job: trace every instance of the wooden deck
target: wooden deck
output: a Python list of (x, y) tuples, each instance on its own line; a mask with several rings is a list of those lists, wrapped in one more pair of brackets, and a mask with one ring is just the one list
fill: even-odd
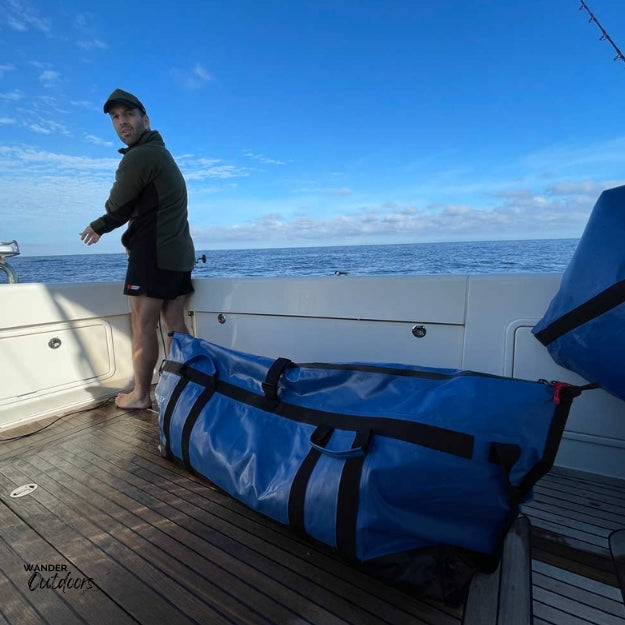
[(523, 506), (523, 511), (532, 521), (533, 591), (534, 624), (550, 623), (568, 625), (584, 625), (590, 623), (625, 624), (624, 589), (619, 588), (618, 570), (610, 551), (610, 536), (625, 528), (625, 481), (559, 468), (555, 468), (535, 486), (533, 501)]
[[(157, 448), (157, 414), (151, 411), (125, 412), (110, 404), (63, 418), (33, 436), (0, 443), (0, 625), (75, 624), (257, 624), (454, 625), (462, 622), (462, 610), (414, 598), (367, 576), (341, 562), (332, 552), (310, 544), (283, 526), (262, 517), (159, 456)], [(625, 483), (557, 469), (539, 483), (534, 501), (524, 509), (534, 525), (533, 560), (534, 623), (562, 625), (625, 625), (625, 610), (609, 542), (611, 532), (625, 528)], [(38, 485), (33, 493), (17, 499), (8, 495), (17, 487), (31, 482)], [(19, 436), (44, 424), (2, 433), (0, 439)], [(36, 573), (27, 566), (48, 565), (55, 569)]]

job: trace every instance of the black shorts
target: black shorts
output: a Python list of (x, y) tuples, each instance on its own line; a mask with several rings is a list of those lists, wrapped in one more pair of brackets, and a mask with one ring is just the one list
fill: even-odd
[(166, 270), (157, 268), (154, 263), (141, 260), (133, 260), (131, 255), (129, 259), (124, 289), (124, 294), (129, 296), (144, 295), (157, 299), (172, 300), (179, 296), (194, 292), (191, 280), (191, 272)]

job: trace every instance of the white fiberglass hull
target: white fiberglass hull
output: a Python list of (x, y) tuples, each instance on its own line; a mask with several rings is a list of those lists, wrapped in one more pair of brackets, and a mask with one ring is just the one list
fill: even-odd
[[(189, 326), (194, 334), (232, 348), (273, 357), (284, 356), (296, 361), (369, 361), (467, 369), (526, 379), (559, 380), (572, 383), (585, 383), (581, 377), (556, 365), (531, 332), (559, 286), (560, 274), (493, 274), (481, 275), (350, 277), (279, 279), (195, 279), (196, 291), (189, 303)], [(0, 285), (0, 429), (86, 404), (132, 385), (129, 310), (119, 282), (57, 285), (26, 284)], [(556, 464), (601, 474), (625, 478), (625, 403), (602, 390), (588, 391), (574, 402)]]

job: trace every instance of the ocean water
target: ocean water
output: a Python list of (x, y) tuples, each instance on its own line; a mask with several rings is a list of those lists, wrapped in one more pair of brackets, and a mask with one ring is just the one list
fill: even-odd
[[(548, 239), (538, 240), (399, 244), (321, 247), (198, 251), (193, 277), (274, 277), (329, 276), (338, 273), (359, 276), (367, 275), (468, 274), (533, 272), (563, 272), (572, 257), (579, 239)], [(127, 262), (125, 254), (89, 254), (40, 257), (17, 256), (7, 260), (18, 275), (19, 282), (61, 283), (74, 282), (123, 281)], [(0, 272), (0, 283), (8, 282), (4, 272)], [(206, 262), (201, 259), (205, 254)]]

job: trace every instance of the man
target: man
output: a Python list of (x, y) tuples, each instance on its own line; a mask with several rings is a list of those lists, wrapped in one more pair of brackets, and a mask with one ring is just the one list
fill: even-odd
[(129, 393), (118, 393), (115, 402), (119, 408), (144, 409), (151, 406), (151, 382), (159, 351), (156, 330), (161, 315), (168, 332), (188, 332), (184, 317), (185, 298), (193, 291), (191, 273), (195, 263), (195, 252), (188, 225), (186, 185), (182, 174), (157, 131), (151, 130), (149, 118), (143, 105), (133, 94), (116, 88), (104, 104), (104, 112), (109, 114), (119, 138), (128, 147), (118, 150), (123, 155), (115, 175), (115, 181), (105, 204), (106, 213), (91, 223), (79, 236), (86, 245), (96, 244), (102, 235), (128, 223), (121, 240), (128, 253), (128, 266), (124, 291), (130, 298), (134, 387)]

